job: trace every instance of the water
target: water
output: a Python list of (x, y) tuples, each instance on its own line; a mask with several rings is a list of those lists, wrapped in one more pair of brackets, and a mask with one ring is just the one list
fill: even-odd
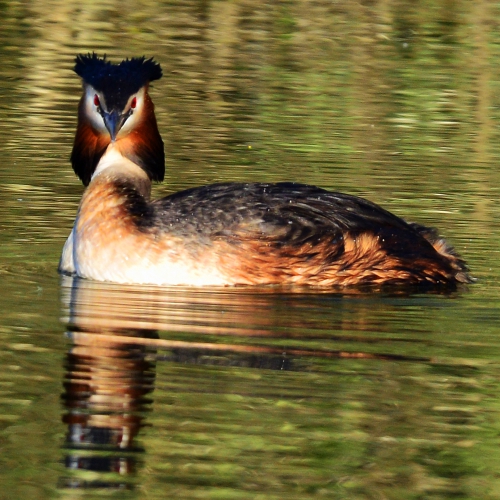
[[(488, 2), (429, 2), (341, 3), (320, 0), (315, 2), (210, 1), (77, 4), (71, 2), (3, 3), (0, 39), (0, 284), (0, 498), (249, 498), (253, 499), (310, 498), (498, 498), (499, 299), (498, 251), (499, 65), (498, 7)], [(469, 264), (478, 283), (447, 295), (333, 293), (311, 289), (196, 289), (129, 287), (59, 279), (56, 270), (61, 248), (70, 230), (82, 189), (68, 163), (81, 84), (71, 70), (75, 53), (95, 50), (116, 59), (136, 55), (156, 56), (165, 73), (151, 90), (166, 148), (167, 182), (155, 188), (155, 197), (204, 183), (233, 180), (300, 181), (363, 196), (408, 219), (438, 227)]]

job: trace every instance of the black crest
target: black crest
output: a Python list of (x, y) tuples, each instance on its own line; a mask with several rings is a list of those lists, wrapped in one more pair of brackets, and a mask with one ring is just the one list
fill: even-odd
[(76, 57), (74, 71), (82, 78), (85, 83), (89, 84), (104, 95), (108, 110), (114, 108), (119, 109), (123, 109), (129, 97), (145, 85), (150, 82), (161, 78), (162, 72), (160, 65), (152, 60), (144, 57), (128, 59), (128, 58), (117, 64), (114, 64), (106, 60), (106, 54), (101, 58), (94, 53), (85, 55), (81, 54)]

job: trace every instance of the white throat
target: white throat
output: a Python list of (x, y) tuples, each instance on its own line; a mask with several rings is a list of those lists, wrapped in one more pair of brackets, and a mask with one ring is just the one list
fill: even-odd
[(116, 142), (110, 144), (101, 158), (91, 178), (91, 183), (103, 175), (117, 179), (124, 178), (131, 180), (139, 190), (143, 196), (149, 198), (151, 189), (151, 182), (145, 171), (138, 165), (126, 157), (122, 155)]

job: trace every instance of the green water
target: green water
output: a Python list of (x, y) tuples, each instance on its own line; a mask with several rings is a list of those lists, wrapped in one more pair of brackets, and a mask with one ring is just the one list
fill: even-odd
[[(167, 2), (2, 2), (0, 40), (0, 431), (0, 499), (102, 498), (297, 499), (317, 498), (388, 499), (500, 498), (500, 403), (500, 328), (498, 168), (500, 127), (500, 10), (494, 2), (438, 1), (335, 2), (329, 1), (185, 1)], [(125, 287), (61, 280), (55, 269), (83, 190), (69, 164), (81, 83), (71, 70), (75, 53), (94, 51), (114, 59), (146, 54), (161, 63), (165, 75), (151, 90), (167, 155), (166, 183), (155, 187), (155, 197), (196, 185), (229, 180), (299, 181), (366, 197), (405, 218), (437, 228), (467, 261), (478, 283), (449, 295), (361, 294), (238, 288), (201, 290)]]

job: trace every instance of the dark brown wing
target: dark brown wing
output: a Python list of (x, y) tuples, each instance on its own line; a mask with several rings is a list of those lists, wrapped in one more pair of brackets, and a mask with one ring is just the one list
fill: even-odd
[(367, 200), (306, 185), (291, 183), (266, 184), (262, 183), (241, 184), (232, 183), (212, 185), (183, 191), (154, 202), (156, 226), (183, 239), (187, 248), (213, 247), (219, 254), (224, 255), (223, 264), (229, 273), (238, 275), (240, 283), (274, 283), (347, 284), (395, 282), (442, 282), (457, 280), (458, 273), (466, 270), (459, 260), (457, 265), (427, 238), (421, 226), (410, 224)]
[(179, 192), (154, 202), (157, 224), (165, 230), (187, 237), (194, 234), (198, 238), (215, 239), (241, 237), (261, 239), (280, 245), (301, 245), (308, 241), (319, 241), (326, 237), (333, 241), (348, 233), (354, 235), (367, 232), (389, 238), (396, 246), (395, 251), (406, 251), (405, 239), (414, 238), (425, 240), (411, 225), (373, 203), (361, 198), (324, 190), (317, 187), (294, 183), (267, 184), (263, 183), (225, 183), (195, 188)]

